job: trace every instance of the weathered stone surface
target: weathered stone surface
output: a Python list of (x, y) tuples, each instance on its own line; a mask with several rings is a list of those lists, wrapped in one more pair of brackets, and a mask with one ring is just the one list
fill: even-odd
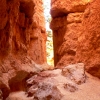
[[(31, 0), (27, 1), (28, 0), (21, 0), (15, 1), (17, 0), (10, 1), (2, 0), (2, 3), (1, 1), (0, 5), (4, 5), (0, 7), (0, 25), (4, 25), (0, 27), (0, 48), (1, 46), (0, 54), (0, 58), (6, 57), (10, 54), (11, 54), (15, 56), (19, 56), (23, 54), (26, 56), (28, 55), (29, 56), (37, 63), (43, 63), (46, 61), (45, 48), (46, 37), (45, 26), (44, 16), (43, 13), (42, 0), (37, 0), (39, 1), (33, 0), (35, 1)], [(2, 15), (5, 14), (5, 16)]]
[[(75, 57), (77, 52), (78, 40), (78, 39), (80, 36), (83, 28), (82, 23), (84, 17), (84, 13), (87, 5), (88, 5), (89, 1), (75, 0), (71, 1), (69, 0), (65, 1), (67, 0), (59, 1), (60, 0), (54, 1), (52, 0), (51, 7), (52, 5), (51, 10), (51, 14), (53, 18), (51, 22), (51, 26), (50, 26), (53, 31), (54, 50), (54, 60), (55, 64), (58, 68), (63, 67), (69, 64), (75, 63)], [(62, 13), (66, 13), (64, 15), (60, 16), (61, 13), (62, 15)], [(53, 14), (53, 9), (56, 12), (56, 13), (54, 13)], [(58, 13), (59, 11), (59, 14), (55, 14)], [(54, 14), (56, 15), (53, 15)]]
[(17, 91), (19, 92), (14, 92), (9, 95), (9, 98), (8, 96), (6, 100), (33, 100), (33, 97), (27, 97), (27, 96), (24, 91)]
[(6, 26), (8, 18), (7, 11), (7, 5), (6, 0), (1, 0), (0, 3), (0, 31), (2, 28), (3, 30), (5, 26)]
[(27, 86), (29, 86), (27, 90), (28, 96), (32, 97), (33, 95), (34, 99), (43, 100), (49, 100), (47, 99), (54, 100), (60, 100), (62, 98), (62, 94), (61, 93), (57, 87), (56, 84), (57, 86), (57, 80), (52, 77), (57, 75), (54, 74), (56, 73), (52, 73), (51, 71), (51, 73), (47, 71), (48, 72), (44, 71), (46, 72), (42, 72), (37, 75), (34, 76), (27, 80)]
[(70, 14), (69, 13), (67, 17), (67, 21), (68, 25), (70, 23), (81, 23), (83, 19), (83, 13), (71, 13)]
[(57, 0), (51, 0), (51, 6), (52, 4), (51, 9), (51, 13), (52, 17), (58, 17), (65, 16), (69, 13), (82, 12), (84, 12), (85, 9), (87, 4), (88, 4), (88, 2), (92, 1), (90, 0), (61, 0), (63, 1)]
[(83, 28), (82, 33), (79, 38), (78, 41), (79, 41), (78, 46), (77, 61), (81, 61), (84, 62), (85, 66), (86, 64), (86, 70), (93, 75), (100, 78), (100, 27), (99, 29), (100, 25), (100, 9), (99, 9), (100, 7), (99, 0), (95, 0), (94, 2), (89, 5), (85, 11), (83, 23), (84, 28), (83, 26)]
[(3, 100), (3, 95), (1, 89), (0, 92), (0, 100)]
[[(82, 63), (77, 63), (79, 64), (75, 64), (66, 66), (66, 68), (60, 69), (51, 70), (39, 72), (37, 73), (30, 73), (27, 77), (27, 78), (24, 84), (25, 84), (26, 90), (22, 91), (15, 91), (17, 92), (12, 91), (9, 95), (6, 100), (14, 100), (18, 99), (23, 100), (68, 100), (66, 99), (71, 100), (99, 100), (100, 98), (99, 92), (100, 90), (100, 80), (98, 78), (94, 77), (87, 73), (84, 73), (84, 64)], [(72, 79), (77, 79), (75, 80)], [(75, 81), (77, 80), (78, 80), (79, 81)], [(93, 91), (90, 90), (92, 89)], [(84, 77), (85, 76), (87, 77)]]
[[(100, 41), (99, 37), (100, 29), (99, 30), (100, 24), (100, 1), (98, 0), (91, 2), (93, 0), (52, 0), (51, 5), (52, 3), (51, 13), (53, 19), (51, 23), (51, 29), (53, 29), (54, 50), (55, 60), (55, 64), (57, 68), (63, 68), (59, 69), (47, 71), (42, 70), (53, 69), (46, 64), (46, 58), (45, 47), (46, 37), (44, 25), (45, 25), (44, 21), (42, 4), (42, 0), (1, 0), (0, 5), (0, 63), (0, 99), (7, 100), (17, 100), (15, 99), (22, 100), (67, 100), (65, 99), (72, 100), (86, 100), (100, 100), (100, 93), (99, 95), (100, 87), (100, 80), (96, 78), (91, 76), (85, 72), (83, 63), (78, 62), (84, 62), (86, 66), (86, 70), (93, 75), (100, 78), (100, 51), (99, 47)], [(77, 64), (72, 64), (77, 62)], [(91, 93), (91, 89), (93, 90)]]
[(59, 90), (60, 84), (65, 90), (66, 91), (73, 92), (78, 91), (78, 85), (85, 83), (86, 80), (85, 75), (84, 68), (84, 64), (80, 63), (79, 64), (75, 64), (67, 66), (63, 69), (59, 69), (50, 71), (47, 71), (41, 72), (33, 76), (27, 80), (27, 92), (30, 97), (34, 96), (34, 99), (43, 100), (49, 100), (47, 99), (54, 100), (63, 100), (62, 97), (63, 99), (63, 94), (60, 89)]
[(69, 65), (65, 67), (62, 69), (62, 73), (63, 75), (68, 77), (72, 80), (77, 84), (80, 84), (85, 83), (86, 78), (85, 74), (84, 65), (83, 63), (79, 63), (77, 64)]
[(1, 0), (0, 3), (0, 89), (2, 90), (4, 99), (8, 96), (10, 91), (24, 90), (24, 80), (28, 74), (29, 73), (31, 72), (43, 70), (42, 68), (39, 68), (35, 67), (39, 64), (43, 64), (46, 63), (46, 48), (45, 50), (46, 37), (45, 24), (43, 12), (43, 4), (42, 0)]
[(52, 20), (50, 26), (51, 29), (56, 30), (57, 30), (62, 27), (66, 25), (67, 21), (67, 17), (65, 16), (66, 17), (61, 17), (53, 19)]
[(34, 93), (34, 98), (38, 98), (40, 100), (46, 100), (50, 99), (55, 100), (60, 100), (62, 98), (62, 94), (61, 93), (58, 89), (55, 84), (51, 83), (53, 82), (51, 79), (51, 82), (48, 82), (48, 79), (47, 81), (39, 83), (38, 87), (39, 87), (35, 94)]
[(57, 0), (52, 0), (51, 6), (51, 13), (53, 20), (52, 18), (51, 24), (51, 28), (53, 31), (54, 49), (54, 56), (55, 66), (58, 68), (64, 67), (70, 64), (81, 62), (83, 62), (86, 66), (86, 70), (93, 75), (99, 77), (100, 79), (100, 44), (99, 37), (100, 37), (99, 33), (100, 29), (99, 30), (100, 24), (100, 10), (99, 0), (94, 0), (96, 1), (90, 0), (72, 0), (74, 1), (68, 0), (61, 0), (63, 1)]
[(78, 90), (78, 89), (77, 85), (71, 82), (70, 82), (66, 84), (64, 84), (64, 88), (70, 92), (74, 92)]

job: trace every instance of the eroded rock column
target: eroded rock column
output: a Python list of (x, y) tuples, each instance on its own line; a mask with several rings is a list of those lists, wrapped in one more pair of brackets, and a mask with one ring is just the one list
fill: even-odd
[(68, 64), (75, 63), (75, 58), (77, 50), (78, 41), (78, 37), (79, 37), (82, 31), (83, 26), (82, 25), (83, 18), (86, 7), (88, 3), (88, 1), (76, 0), (72, 0), (74, 1), (69, 0), (65, 1), (67, 0), (59, 1), (60, 0), (54, 1), (52, 0), (52, 4), (51, 13), (53, 19), (51, 23), (51, 28), (53, 31), (54, 48), (55, 64), (58, 67), (63, 67), (67, 65)]
[(100, 7), (99, 0), (61, 0), (63, 1), (57, 0), (52, 0), (51, 7), (51, 16), (52, 14), (51, 28), (53, 31), (54, 48), (54, 52), (55, 66), (59, 68), (64, 67), (69, 64), (80, 62), (82, 62), (84, 63), (86, 67), (85, 69), (91, 74), (100, 78), (100, 39), (100, 28), (99, 30), (100, 24)]

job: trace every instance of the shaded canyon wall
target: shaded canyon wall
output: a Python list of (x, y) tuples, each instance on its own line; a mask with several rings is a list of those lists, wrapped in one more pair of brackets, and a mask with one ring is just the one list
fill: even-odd
[(13, 91), (17, 89), (17, 90), (21, 88), (21, 84), (23, 84), (19, 82), (23, 80), (27, 75), (28, 72), (30, 72), (34, 71), (34, 65), (35, 63), (40, 64), (42, 64), (46, 62), (46, 48), (45, 46), (46, 42), (46, 38), (45, 23), (43, 11), (43, 4), (42, 0), (1, 0), (0, 3), (0, 89), (4, 92), (5, 98), (9, 93), (9, 91)]
[(50, 26), (53, 31), (54, 50), (54, 56), (55, 66), (58, 68), (64, 67), (68, 65), (69, 64), (77, 63), (78, 62), (82, 62), (85, 64), (86, 68), (87, 71), (93, 75), (99, 77), (100, 79), (100, 7), (99, 0), (61, 0), (63, 1), (57, 0), (51, 0), (51, 11), (52, 19), (51, 24)]
[(46, 34), (45, 29), (45, 25), (43, 11), (42, 4), (43, 4), (41, 0), (35, 1), (37, 0), (9, 0), (2, 0), (0, 4), (0, 39), (0, 58), (4, 59), (3, 58), (8, 56), (9, 54), (17, 56), (24, 55), (26, 54), (27, 55), (37, 63), (42, 63), (46, 61), (45, 49)]

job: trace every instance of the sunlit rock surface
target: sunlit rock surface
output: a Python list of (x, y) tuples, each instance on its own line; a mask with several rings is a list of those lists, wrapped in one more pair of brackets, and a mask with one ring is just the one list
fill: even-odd
[(100, 78), (100, 39), (100, 28), (99, 30), (100, 24), (100, 7), (99, 0), (61, 0), (63, 1), (57, 0), (50, 0), (52, 1), (51, 6), (51, 11), (52, 19), (51, 24), (50, 26), (53, 31), (54, 50), (54, 58), (55, 66), (58, 68), (64, 67), (70, 64), (82, 62), (86, 65), (85, 68), (88, 72), (95, 76)]

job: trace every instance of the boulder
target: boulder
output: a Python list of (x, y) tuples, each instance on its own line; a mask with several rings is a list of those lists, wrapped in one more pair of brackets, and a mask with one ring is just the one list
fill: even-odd
[(80, 84), (85, 83), (86, 79), (85, 71), (84, 66), (84, 64), (82, 63), (79, 63), (75, 64), (69, 65), (63, 68), (62, 70), (62, 74), (68, 78), (72, 81), (73, 81), (77, 84)]

